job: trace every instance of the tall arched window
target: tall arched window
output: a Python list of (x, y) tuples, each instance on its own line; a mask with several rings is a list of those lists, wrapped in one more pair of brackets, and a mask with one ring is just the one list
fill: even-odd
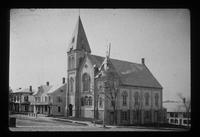
[(88, 105), (88, 98), (89, 97), (85, 96), (84, 103), (86, 105)]
[(99, 107), (102, 107), (103, 105), (103, 101), (102, 97), (99, 97)]
[(74, 92), (73, 91), (74, 80), (71, 76), (70, 81), (69, 88), (70, 92)]
[(75, 60), (73, 55), (71, 58), (71, 67), (74, 68), (75, 66)]
[(90, 76), (86, 73), (84, 73), (82, 77), (83, 89), (83, 91), (89, 91), (90, 89)]
[(145, 93), (145, 105), (148, 106), (149, 104), (149, 93)]
[(71, 69), (71, 56), (69, 56), (68, 59), (68, 68)]
[(92, 97), (90, 96), (88, 100), (89, 107), (90, 106), (92, 106)]
[(123, 102), (122, 102), (124, 107), (125, 106), (127, 105), (127, 95), (128, 97), (127, 92), (124, 91), (122, 95)]
[(81, 106), (84, 106), (84, 97), (81, 97)]
[(138, 105), (139, 103), (139, 96), (138, 92), (135, 92), (134, 97), (135, 101), (135, 105)]
[(155, 95), (155, 105), (158, 106), (158, 100), (159, 96), (157, 92)]

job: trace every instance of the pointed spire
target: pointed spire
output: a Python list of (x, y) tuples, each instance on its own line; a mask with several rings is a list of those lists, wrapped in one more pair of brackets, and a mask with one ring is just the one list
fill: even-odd
[(81, 50), (79, 51), (85, 50), (83, 51), (91, 53), (91, 51), (88, 40), (87, 39), (83, 26), (80, 16), (79, 14), (77, 25), (76, 23), (76, 26), (74, 32), (72, 36), (72, 39), (69, 44), (68, 51), (68, 52), (72, 50)]
[(80, 8), (79, 10), (79, 18), (80, 16)]

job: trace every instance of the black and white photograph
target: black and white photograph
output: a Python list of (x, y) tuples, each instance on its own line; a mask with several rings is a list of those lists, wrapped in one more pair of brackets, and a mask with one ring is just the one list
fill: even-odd
[(180, 132), (191, 131), (191, 60), (190, 49), (191, 45), (190, 32), (190, 10), (182, 8), (174, 9), (147, 9), (143, 8), (137, 9), (88, 9), (84, 8), (70, 9), (65, 8), (61, 9), (41, 8), (14, 8), (9, 11), (9, 98), (9, 113), (8, 128), (10, 132), (24, 131), (22, 132), (37, 131), (74, 131), (99, 131), (103, 132), (114, 131), (123, 131), (142, 132), (146, 131), (159, 132)]

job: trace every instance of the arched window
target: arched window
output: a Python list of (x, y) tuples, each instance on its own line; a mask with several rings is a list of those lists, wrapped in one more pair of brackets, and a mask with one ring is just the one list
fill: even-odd
[(99, 107), (103, 107), (103, 101), (102, 97), (99, 97)]
[(74, 82), (73, 78), (71, 76), (70, 81), (69, 88), (70, 92), (73, 92), (73, 88)]
[(68, 60), (68, 68), (71, 69), (71, 57), (69, 55)]
[(145, 93), (145, 105), (148, 106), (149, 104), (149, 93)]
[(138, 105), (139, 103), (139, 96), (138, 92), (135, 92), (134, 97), (135, 101), (135, 105)]
[(88, 98), (89, 97), (85, 96), (84, 103), (86, 105), (88, 105)]
[(83, 89), (83, 91), (89, 91), (90, 89), (90, 76), (86, 73), (84, 73), (82, 77)]
[(124, 91), (122, 95), (123, 102), (122, 102), (124, 107), (125, 106), (127, 105), (127, 95), (128, 97), (127, 92)]
[(84, 106), (84, 97), (81, 97), (81, 106)]
[(155, 95), (155, 105), (158, 106), (158, 99), (159, 97), (157, 92)]
[(88, 102), (89, 106), (92, 106), (92, 97), (89, 97)]
[(75, 66), (74, 67), (75, 61), (74, 56), (72, 56), (71, 59), (71, 67), (74, 68)]

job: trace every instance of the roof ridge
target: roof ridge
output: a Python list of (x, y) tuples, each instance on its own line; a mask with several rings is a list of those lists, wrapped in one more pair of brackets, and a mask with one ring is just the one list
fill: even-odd
[[(124, 60), (120, 60), (115, 58), (109, 58), (112, 60), (125, 62), (135, 64), (142, 65), (142, 64), (128, 61)], [(98, 55), (95, 55), (91, 54), (91, 56), (95, 56), (103, 58), (106, 58)]]

